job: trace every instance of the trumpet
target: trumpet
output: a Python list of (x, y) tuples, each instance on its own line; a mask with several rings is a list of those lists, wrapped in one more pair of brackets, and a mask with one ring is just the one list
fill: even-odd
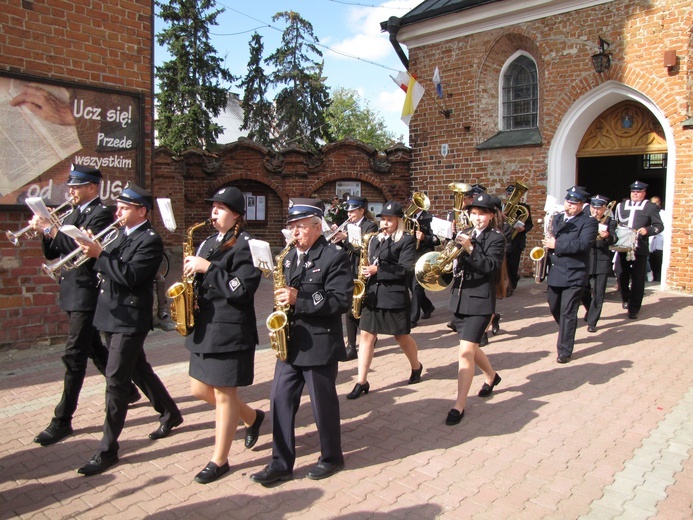
[(335, 230), (325, 237), (328, 242), (331, 242), (335, 236), (339, 233), (344, 232), (347, 226), (351, 222), (347, 219), (336, 229)]
[[(65, 218), (74, 210), (72, 199), (70, 199), (51, 211), (49, 215), (51, 222), (54, 226), (60, 226)], [(20, 237), (24, 236), (27, 238), (32, 239), (37, 236), (37, 232), (33, 229), (31, 225), (28, 225), (15, 232), (7, 230), (5, 234), (8, 240), (16, 247), (20, 247)], [(69, 206), (69, 208), (62, 213), (60, 213), (65, 208)]]
[[(70, 253), (58, 261), (51, 264), (42, 264), (42, 271), (56, 281), (58, 280), (59, 274), (62, 269), (70, 270), (78, 268), (92, 259), (82, 251), (79, 246)], [(116, 238), (118, 229), (123, 224), (119, 219), (92, 238), (94, 241), (99, 243), (103, 248), (110, 243)]]

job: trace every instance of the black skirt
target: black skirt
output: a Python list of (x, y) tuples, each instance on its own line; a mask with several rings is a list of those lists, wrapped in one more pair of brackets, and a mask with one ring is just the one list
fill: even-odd
[(398, 309), (383, 309), (364, 307), (359, 325), (361, 330), (374, 334), (399, 335), (405, 335), (411, 333), (410, 313), (408, 308)]
[(252, 384), (254, 379), (254, 361), (255, 349), (243, 351), (207, 354), (191, 352), (189, 371), (189, 375), (193, 378), (214, 387), (231, 387), (248, 386)]
[(456, 328), (458, 340), (479, 344), (483, 334), (491, 321), (492, 315), (469, 315), (453, 314), (453, 318), (452, 321)]

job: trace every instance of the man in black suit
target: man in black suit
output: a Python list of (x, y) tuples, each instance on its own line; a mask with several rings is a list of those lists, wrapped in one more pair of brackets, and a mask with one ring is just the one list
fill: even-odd
[[(425, 254), (434, 250), (436, 246), (440, 245), (440, 240), (438, 236), (432, 233), (431, 224), (433, 216), (426, 210), (421, 209), (410, 217), (418, 223), (418, 228), (413, 235), (417, 242), (416, 256), (415, 261)], [(425, 319), (429, 319), (435, 309), (433, 304), (427, 296), (423, 287), (417, 282), (415, 277), (411, 276), (411, 293), (412, 297), (411, 306), (411, 328), (416, 327), (420, 318)]]
[[(509, 285), (506, 292), (506, 296), (511, 296), (516, 288), (519, 280), (519, 269), (522, 253), (526, 246), (526, 236), (533, 228), (533, 223), (531, 215), (531, 209), (529, 205), (522, 202), (516, 203), (527, 210), (527, 218), (524, 222), (518, 219), (513, 226), (511, 234), (511, 240), (509, 241), (506, 254)], [(515, 185), (509, 185), (506, 189), (506, 194), (509, 198), (513, 193), (515, 189)]]
[[(377, 233), (378, 227), (368, 209), (368, 203), (367, 198), (353, 195), (347, 201), (347, 207), (348, 223), (360, 227), (362, 240), (368, 233)], [(336, 233), (331, 241), (338, 244), (344, 248), (349, 256), (352, 273), (355, 279), (359, 276), (358, 269), (361, 256), (361, 248), (359, 244), (355, 244), (350, 241), (348, 237), (348, 226), (345, 231)], [(345, 319), (347, 338), (346, 353), (347, 351), (347, 360), (352, 360), (357, 358), (356, 338), (360, 320), (354, 317), (351, 312), (347, 312)]]
[(657, 205), (645, 199), (647, 184), (640, 181), (636, 181), (630, 185), (630, 200), (619, 203), (615, 212), (618, 225), (627, 227), (637, 232), (637, 240), (635, 250), (631, 252), (618, 252), (620, 266), (619, 285), (623, 307), (628, 313), (629, 319), (637, 319), (642, 303), (644, 292), (649, 251), (648, 237), (656, 235), (662, 232), (664, 228)]
[[(73, 433), (71, 421), (78, 404), (78, 400), (85, 376), (89, 357), (100, 372), (104, 374), (108, 355), (108, 351), (101, 341), (100, 335), (93, 325), (93, 319), (98, 294), (96, 273), (93, 269), (94, 261), (89, 261), (78, 267), (60, 271), (59, 304), (68, 317), (68, 335), (62, 359), (66, 369), (62, 397), (54, 411), (54, 416), (47, 428), (34, 438), (34, 442), (46, 446), (57, 442)], [(97, 234), (114, 222), (113, 212), (101, 203), (99, 189), (102, 178), (100, 170), (73, 164), (67, 184), (74, 210), (62, 221), (64, 225), (70, 224)], [(43, 252), (47, 260), (55, 260), (74, 251), (78, 246), (72, 238), (65, 234), (49, 219), (36, 215), (30, 222), (32, 228), (43, 235)], [(130, 403), (141, 397), (134, 385), (130, 385)]]
[(548, 276), (547, 300), (553, 317), (559, 327), (557, 346), (558, 355), (557, 362), (562, 364), (569, 362), (572, 355), (577, 324), (577, 316), (583, 290), (587, 283), (590, 250), (596, 238), (598, 226), (597, 220), (585, 214), (582, 210), (590, 195), (582, 187), (574, 186), (568, 190), (564, 204), (564, 213), (557, 214), (553, 221), (553, 237), (544, 238), (543, 245), (549, 250), (551, 265)]
[(585, 317), (588, 332), (596, 332), (596, 326), (601, 314), (608, 278), (612, 273), (613, 252), (608, 248), (616, 241), (616, 221), (606, 212), (609, 199), (601, 195), (597, 195), (591, 198), (589, 207), (592, 217), (598, 221), (598, 235), (590, 251), (590, 256), (588, 285), (583, 292), (582, 302), (587, 312)]
[(346, 355), (343, 337), (341, 315), (350, 309), (354, 285), (348, 257), (341, 247), (328, 243), (322, 234), (321, 221), (323, 214), (321, 201), (314, 199), (293, 199), (290, 203), (287, 224), (297, 247), (286, 256), (283, 264), (286, 286), (275, 291), (275, 300), (281, 305), (290, 305), (288, 355), (286, 362), (277, 360), (270, 398), (273, 429), (272, 461), (263, 470), (250, 476), (251, 480), (266, 485), (291, 478), (296, 457), (294, 423), (303, 389), (307, 384), (320, 441), (321, 455), (316, 466), (308, 472), (308, 478), (316, 480), (329, 477), (344, 467), (341, 439), (339, 404), (336, 388), (339, 361), (344, 360)]
[(142, 389), (160, 415), (160, 427), (148, 436), (153, 440), (166, 437), (172, 429), (183, 422), (181, 412), (148, 362), (143, 347), (146, 338), (153, 325), (154, 280), (163, 256), (163, 243), (147, 218), (153, 204), (152, 194), (137, 186), (127, 184), (118, 198), (116, 218), (122, 225), (116, 238), (103, 248), (99, 242), (79, 242), (87, 255), (97, 259), (94, 268), (101, 277), (100, 292), (97, 304), (94, 323), (97, 328), (105, 333), (109, 352), (106, 374), (106, 415), (102, 438), (96, 453), (88, 463), (79, 469), (79, 473), (87, 476), (101, 473), (118, 462), (118, 438), (124, 426), (127, 412), (128, 384), (131, 379)]

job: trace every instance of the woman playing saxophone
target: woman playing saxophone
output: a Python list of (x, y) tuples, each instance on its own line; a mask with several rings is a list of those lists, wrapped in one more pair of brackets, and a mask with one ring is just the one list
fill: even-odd
[(245, 197), (236, 187), (223, 187), (206, 201), (212, 204), (211, 218), (217, 233), (207, 238), (199, 247), (196, 255), (187, 256), (184, 260), (183, 275), (194, 277), (194, 287), (198, 311), (195, 315), (195, 327), (186, 340), (186, 346), (190, 352), (191, 391), (193, 395), (215, 407), (216, 423), (215, 446), (210, 462), (195, 476), (195, 481), (202, 483), (212, 482), (229, 471), (228, 456), (240, 417), (246, 427), (245, 446), (249, 449), (256, 443), (265, 412), (251, 409), (238, 395), (238, 387), (252, 385), (254, 377), (254, 358), (258, 337), (254, 307), (254, 296), (261, 280), (261, 272), (254, 266), (248, 243), (249, 235), (242, 230), (245, 211)]

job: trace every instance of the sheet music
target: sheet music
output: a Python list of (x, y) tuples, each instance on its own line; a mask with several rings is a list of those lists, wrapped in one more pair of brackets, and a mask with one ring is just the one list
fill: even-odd
[(292, 239), (292, 233), (287, 229), (282, 229), (281, 231), (285, 239), (286, 244), (288, 244)]
[(94, 243), (93, 238), (89, 234), (73, 225), (69, 224), (60, 227), (60, 232), (64, 233), (74, 239), (78, 238), (90, 243)]
[(164, 224), (167, 230), (171, 232), (175, 231), (177, 227), (174, 214), (172, 209), (171, 198), (157, 198), (157, 202), (162, 218)]
[(431, 223), (431, 230), (433, 234), (446, 239), (453, 239), (452, 228), (452, 222), (435, 217), (433, 217)]
[(261, 270), (266, 273), (270, 272), (274, 269), (274, 265), (270, 246), (268, 242), (257, 239), (250, 239), (248, 243), (253, 259), (254, 265)]
[(50, 218), (50, 212), (45, 204), (44, 200), (40, 197), (30, 197), (25, 199), (25, 202), (35, 215), (37, 215), (41, 217)]
[(361, 247), (362, 241), (362, 232), (360, 226), (353, 224), (348, 224), (347, 227), (348, 242), (357, 247)]

